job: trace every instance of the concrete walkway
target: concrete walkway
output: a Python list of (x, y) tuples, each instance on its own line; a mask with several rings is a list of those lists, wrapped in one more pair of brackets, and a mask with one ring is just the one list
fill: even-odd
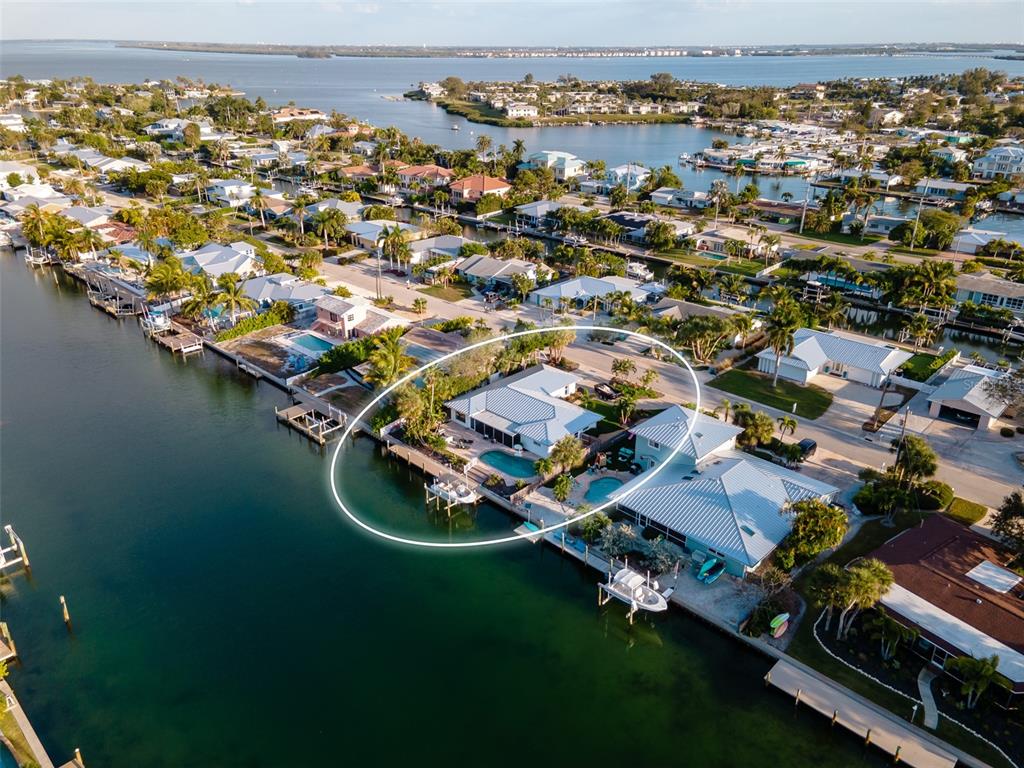
[(917, 681), (924, 711), (923, 723), (925, 727), (933, 730), (938, 727), (939, 721), (939, 713), (934, 698), (931, 685), (936, 676), (930, 667), (926, 666), (920, 670)]

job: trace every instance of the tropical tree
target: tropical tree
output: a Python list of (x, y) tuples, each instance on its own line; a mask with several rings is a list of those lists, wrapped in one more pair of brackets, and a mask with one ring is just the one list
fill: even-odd
[(829, 293), (827, 298), (818, 308), (817, 314), (820, 321), (826, 324), (828, 330), (832, 330), (834, 326), (844, 324), (850, 305), (843, 297), (840, 293), (834, 291)]
[(1005, 498), (997, 511), (992, 523), (992, 531), (997, 536), (1009, 547), (1015, 552), (1018, 561), (1024, 561), (1024, 495), (1019, 491), (1014, 491)]
[(999, 680), (1000, 676), (998, 672), (999, 657), (995, 655), (987, 658), (959, 657), (947, 660), (945, 665), (946, 669), (954, 674), (961, 682), (961, 693), (966, 696), (966, 705), (968, 709), (974, 709), (981, 695), (992, 682)]
[(417, 297), (413, 302), (413, 309), (416, 314), (421, 315), (426, 311), (427, 307), (427, 300), (422, 297)]
[(348, 222), (346, 216), (342, 211), (335, 208), (324, 208), (316, 212), (311, 220), (314, 232), (323, 239), (325, 249), (329, 248), (329, 239), (336, 240), (345, 233), (345, 227)]
[(848, 519), (846, 513), (840, 508), (816, 499), (804, 499), (792, 505), (791, 510), (794, 515), (792, 529), (785, 542), (784, 547), (792, 549), (795, 554), (804, 559), (809, 559), (828, 549), (837, 547), (842, 541), (848, 528)]
[(216, 305), (221, 307), (229, 313), (233, 326), (237, 321), (237, 314), (241, 311), (251, 311), (257, 307), (257, 303), (245, 294), (242, 282), (224, 278), (228, 275), (222, 275), (218, 281), (219, 293), (216, 298)]
[(768, 315), (765, 324), (765, 335), (769, 346), (775, 354), (775, 367), (772, 386), (776, 388), (780, 371), (782, 356), (791, 354), (795, 343), (795, 332), (805, 325), (803, 315), (800, 306), (793, 301), (777, 302)]
[(393, 328), (385, 331), (374, 337), (374, 347), (369, 356), (370, 370), (366, 376), (367, 380), (382, 387), (387, 387), (396, 381), (415, 364), (415, 359), (406, 354), (403, 346), (400, 341), (403, 329)]
[(191, 276), (184, 268), (181, 262), (177, 257), (171, 256), (156, 264), (151, 270), (146, 282), (147, 291), (151, 297), (167, 298), (183, 290), (189, 283)]
[(268, 204), (266, 195), (261, 187), (257, 186), (254, 190), (252, 195), (249, 201), (249, 205), (257, 212), (260, 218), (261, 228), (266, 229), (266, 223), (265, 214)]
[(564, 515), (564, 505), (570, 496), (574, 485), (574, 479), (571, 474), (566, 473), (560, 475), (556, 478), (552, 489), (554, 497), (559, 503)]
[(798, 425), (796, 419), (788, 415), (784, 415), (777, 418), (777, 420), (780, 436), (783, 440), (787, 434), (795, 434), (795, 431)]
[(536, 285), (534, 280), (528, 275), (524, 273), (514, 273), (511, 277), (511, 285), (524, 302)]
[(935, 334), (936, 330), (930, 322), (928, 317), (922, 312), (918, 312), (905, 321), (903, 328), (907, 335), (914, 340), (914, 348), (915, 354), (923, 346), (930, 344)]
[(581, 464), (587, 455), (581, 440), (572, 435), (566, 435), (559, 439), (552, 447), (549, 456), (553, 463), (562, 470), (570, 470)]
[(845, 639), (854, 620), (862, 610), (874, 607), (892, 585), (894, 580), (893, 574), (887, 565), (878, 559), (868, 558), (854, 563), (846, 569), (848, 579), (847, 583), (846, 604), (843, 608), (838, 620), (837, 637)]
[(192, 281), (190, 296), (183, 304), (181, 311), (184, 316), (197, 321), (209, 310), (216, 305), (216, 293), (212, 282), (206, 275), (198, 277)]
[(890, 660), (894, 656), (896, 649), (901, 642), (912, 642), (917, 639), (919, 632), (905, 626), (891, 617), (880, 605), (875, 608), (875, 614), (868, 624), (872, 632), (871, 638), (879, 641), (882, 660)]
[(934, 475), (938, 467), (938, 458), (935, 452), (924, 438), (917, 435), (908, 435), (891, 441), (891, 447), (896, 453), (896, 458), (891, 469), (898, 484), (905, 486), (909, 490), (913, 489), (920, 480)]

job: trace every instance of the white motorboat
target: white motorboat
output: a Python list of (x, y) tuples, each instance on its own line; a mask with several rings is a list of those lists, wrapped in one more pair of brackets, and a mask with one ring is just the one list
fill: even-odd
[(609, 595), (616, 598), (630, 606), (631, 610), (643, 610), (653, 612), (662, 612), (667, 610), (668, 606), (666, 598), (650, 585), (645, 577), (629, 568), (623, 568), (609, 578), (608, 582), (601, 585), (601, 589)]
[(480, 500), (480, 495), (471, 489), (468, 485), (452, 480), (447, 481), (437, 480), (429, 488), (430, 492), (444, 500), (456, 504), (473, 504)]
[(631, 278), (646, 282), (654, 278), (654, 274), (643, 262), (629, 261), (626, 267), (626, 275)]

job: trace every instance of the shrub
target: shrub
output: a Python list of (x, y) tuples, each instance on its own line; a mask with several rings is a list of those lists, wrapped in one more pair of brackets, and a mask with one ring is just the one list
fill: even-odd
[(488, 487), (492, 488), (503, 484), (503, 480), (501, 476), (496, 473), (491, 473), (486, 479), (484, 484)]
[(950, 505), (954, 497), (953, 489), (946, 483), (935, 480), (931, 480), (920, 485), (916, 490), (918, 509), (929, 511), (944, 509)]
[(332, 372), (356, 366), (367, 360), (374, 347), (373, 337), (367, 336), (338, 345), (324, 353), (321, 357), (318, 364), (321, 372)]
[(1010, 427), (1002, 427), (1000, 430), (1000, 435), (1007, 438), (1011, 438), (1015, 435), (1015, 430)]
[(216, 335), (216, 341), (220, 342), (239, 337), (258, 330), (276, 325), (290, 323), (294, 318), (294, 310), (287, 302), (277, 301), (269, 309), (264, 312), (242, 319), (233, 327)]
[(1024, 426), (1020, 426), (1016, 427), (1016, 430), (1018, 434), (1024, 434)]
[(946, 512), (948, 516), (968, 526), (972, 525), (982, 519), (987, 514), (987, 507), (981, 504), (957, 497), (953, 499)]

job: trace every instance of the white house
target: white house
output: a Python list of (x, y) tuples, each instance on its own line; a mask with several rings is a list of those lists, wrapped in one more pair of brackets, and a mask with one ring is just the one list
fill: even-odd
[(519, 167), (526, 169), (550, 168), (558, 181), (564, 181), (581, 176), (585, 173), (585, 161), (568, 152), (545, 150), (531, 154)]
[(325, 295), (316, 300), (316, 318), (311, 329), (330, 336), (346, 339), (373, 335), (395, 327), (404, 327), (409, 325), (409, 321), (397, 315), (375, 306), (368, 300), (357, 296), (345, 298), (332, 295)]
[(1012, 145), (994, 147), (983, 156), (975, 160), (972, 167), (973, 176), (983, 179), (994, 179), (998, 177), (1007, 178), (1024, 174), (1024, 147)]
[(709, 197), (707, 192), (666, 187), (662, 187), (651, 193), (651, 201), (658, 205), (681, 209), (705, 209), (709, 204)]
[(650, 175), (649, 169), (637, 164), (630, 163), (617, 166), (607, 171), (603, 179), (584, 179), (580, 185), (581, 192), (595, 194), (608, 194), (613, 189), (620, 186), (624, 187), (628, 192), (634, 192), (641, 188)]
[(507, 284), (511, 282), (513, 275), (522, 274), (535, 281), (537, 280), (536, 264), (520, 259), (499, 259), (483, 254), (475, 254), (460, 261), (455, 268), (456, 273), (468, 282), (485, 287), (489, 287), (499, 282)]
[(255, 248), (250, 244), (243, 241), (239, 241), (226, 245), (212, 242), (195, 251), (178, 254), (183, 266), (194, 273), (204, 273), (215, 279), (225, 274), (234, 273), (243, 278), (257, 274), (262, 271), (262, 266), (256, 255)]
[(580, 309), (587, 305), (592, 298), (597, 298), (605, 304), (608, 296), (622, 292), (628, 293), (636, 302), (645, 302), (649, 292), (641, 288), (638, 281), (627, 278), (612, 276), (597, 277), (579, 276), (536, 289), (530, 293), (530, 302), (542, 307), (549, 299), (554, 309), (565, 303)]
[(537, 106), (525, 103), (515, 102), (507, 105), (505, 109), (507, 117), (514, 119), (536, 118), (539, 113)]
[(445, 405), (452, 420), (508, 447), (521, 446), (524, 450), (541, 457), (547, 457), (557, 440), (569, 435), (578, 437), (601, 421), (600, 415), (570, 403), (564, 399), (576, 391), (578, 379), (574, 375), (546, 365), (536, 365), (512, 376), (504, 378), (449, 401)]
[(973, 254), (986, 245), (990, 241), (1004, 238), (1007, 233), (997, 231), (977, 229), (968, 227), (957, 232), (951, 247), (952, 251), (967, 254)]
[(25, 163), (10, 161), (0, 161), (0, 191), (10, 188), (9, 177), (16, 176), (21, 180), (21, 183), (31, 183), (40, 177), (36, 167)]
[(255, 187), (247, 181), (236, 179), (216, 179), (211, 181), (207, 189), (208, 199), (223, 206), (238, 207), (246, 205), (251, 197), (255, 194)]
[[(873, 387), (881, 387), (891, 374), (914, 355), (878, 340), (838, 331), (824, 332), (802, 327), (794, 335), (794, 346), (791, 354), (782, 356), (779, 368), (779, 377), (805, 385), (819, 374), (827, 374)], [(776, 353), (770, 349), (766, 349), (757, 354), (759, 372), (774, 376), (776, 364)]]

